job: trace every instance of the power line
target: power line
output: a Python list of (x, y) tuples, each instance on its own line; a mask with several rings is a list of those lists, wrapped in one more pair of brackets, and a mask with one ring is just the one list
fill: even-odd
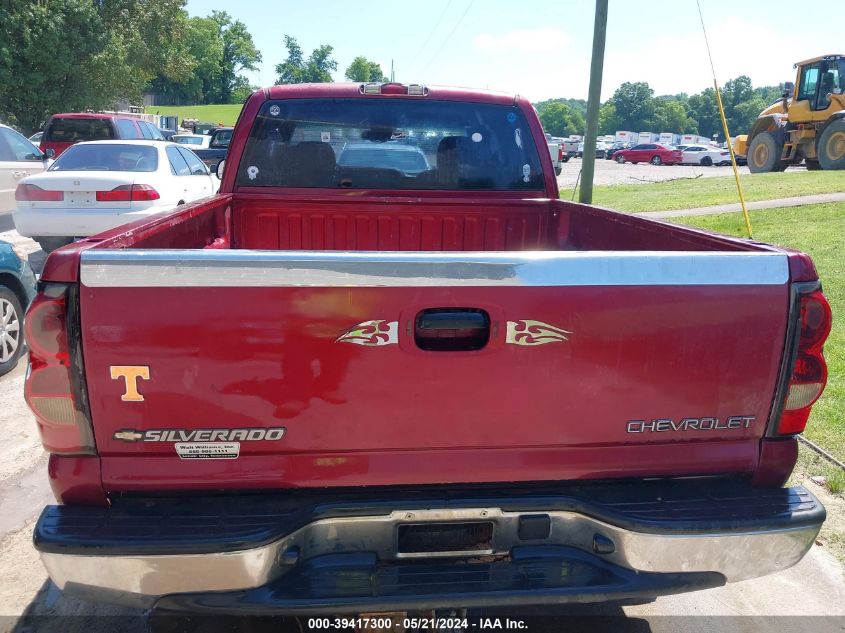
[(418, 54), (422, 54), (429, 42), (441, 23), (443, 18), (447, 12), (451, 5), (453, 0), (448, 0), (448, 1), (443, 11), (442, 11), (421, 47)]
[(429, 60), (423, 68), (424, 72), (438, 56), (454, 34), (473, 5), (475, 0), (471, 0), (464, 11), (456, 22), (454, 26), (433, 56)]

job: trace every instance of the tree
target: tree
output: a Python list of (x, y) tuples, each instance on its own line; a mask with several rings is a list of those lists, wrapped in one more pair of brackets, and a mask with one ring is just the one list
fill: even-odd
[(750, 130), (760, 113), (771, 104), (761, 96), (756, 94), (748, 100), (735, 106), (729, 124), (729, 130), (732, 135), (747, 134)]
[(186, 62), (183, 46), (186, 15), (183, 10), (184, 0), (22, 0), (8, 0), (0, 4), (0, 113), (28, 131), (40, 127), (50, 114), (60, 111), (106, 108), (125, 98), (138, 101), (144, 88), (158, 74), (171, 79), (185, 78), (190, 72), (190, 63)]
[(651, 130), (654, 124), (654, 119), (657, 106), (653, 91), (646, 82), (625, 82), (615, 91), (610, 101), (614, 104), (619, 123), (622, 129), (637, 131)]
[(314, 49), (308, 59), (304, 59), (302, 50), (296, 39), (288, 35), (284, 35), (284, 42), (288, 55), (285, 61), (276, 65), (275, 69), (278, 76), (276, 80), (276, 84), (313, 83), (327, 83), (333, 81), (330, 72), (337, 70), (337, 62), (331, 58), (332, 46), (324, 44)]
[(559, 102), (551, 102), (544, 107), (538, 114), (545, 131), (554, 136), (568, 136), (572, 134), (583, 134), (585, 127), (585, 121), (582, 115), (563, 103)]
[[(143, 92), (158, 75), (172, 81), (180, 81), (189, 79), (193, 66), (185, 48), (185, 36), (187, 28), (187, 15), (183, 9), (186, 0), (90, 0), (97, 10), (100, 25), (106, 38), (106, 43), (101, 52), (95, 57), (87, 88), (95, 93), (110, 96), (108, 106), (121, 99), (139, 103)], [(41, 0), (49, 5), (53, 0)]]
[(711, 137), (715, 134), (721, 134), (722, 128), (716, 100), (715, 91), (713, 88), (708, 88), (698, 94), (692, 95), (689, 99), (690, 116), (697, 122), (699, 134), (707, 137)]
[(349, 81), (358, 82), (385, 82), (390, 80), (383, 73), (379, 64), (369, 60), (362, 56), (356, 56), (345, 72), (345, 76)]
[(230, 15), (224, 11), (212, 11), (211, 19), (217, 23), (219, 36), (222, 43), (222, 57), (219, 62), (220, 68), (215, 95), (218, 103), (232, 103), (233, 91), (236, 86), (242, 86), (244, 81), (240, 77), (240, 73), (246, 70), (257, 70), (257, 65), (262, 59), (261, 53), (256, 49), (253, 40), (244, 23), (238, 20), (233, 22)]
[[(101, 21), (93, 5), (66, 0), (43, 3), (21, 2), (0, 5), (0, 116), (21, 127), (26, 134), (41, 127), (48, 116), (57, 111), (82, 109), (104, 105), (107, 100), (87, 89), (90, 82), (95, 58), (105, 47), (107, 40)], [(66, 54), (57, 55), (56, 50)]]
[(695, 133), (697, 130), (696, 122), (690, 117), (683, 103), (674, 99), (657, 100), (653, 125), (653, 131), (667, 131), (679, 133)]
[(219, 87), (223, 53), (223, 41), (220, 35), (218, 22), (209, 17), (196, 16), (188, 20), (185, 38), (186, 53), (190, 62), (192, 71), (186, 79), (179, 81), (173, 81), (165, 77), (159, 76), (151, 83), (150, 89), (161, 95), (171, 103), (213, 103)]
[(598, 134), (602, 135), (613, 134), (616, 130), (620, 129), (619, 119), (616, 113), (615, 105), (610, 100), (600, 107), (598, 123)]
[(538, 102), (534, 104), (538, 112), (545, 108), (547, 106), (552, 103), (562, 103), (566, 105), (576, 112), (585, 117), (586, 117), (587, 105), (587, 101), (583, 99), (567, 98), (556, 98)]

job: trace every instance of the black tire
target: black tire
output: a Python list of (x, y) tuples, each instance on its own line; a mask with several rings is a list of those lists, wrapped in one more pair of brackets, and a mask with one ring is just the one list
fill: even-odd
[(73, 238), (71, 237), (42, 236), (33, 238), (41, 247), (44, 252), (48, 254), (55, 250), (73, 242)]
[(564, 156), (562, 159), (563, 162), (566, 163), (570, 160), (570, 156), (566, 155), (568, 156)]
[(708, 166), (706, 167), (712, 166), (713, 163), (711, 158), (708, 156), (704, 156), (700, 162), (701, 167), (702, 166)]
[(828, 124), (822, 133), (819, 139), (817, 149), (818, 161), (822, 169), (829, 170), (840, 170), (845, 169), (845, 120), (841, 119), (837, 119)]
[(655, 155), (651, 158), (650, 163), (653, 165), (658, 166), (663, 164), (663, 162), (660, 156), (659, 155)]
[(805, 159), (805, 166), (808, 171), (813, 171), (822, 169), (820, 164), (818, 160)]
[(775, 134), (765, 131), (757, 134), (752, 140), (749, 146), (747, 156), (747, 163), (751, 173), (761, 173), (777, 171), (785, 171), (788, 162), (780, 160), (783, 149), (783, 143), (776, 138)]
[(6, 357), (6, 361), (0, 360), (0, 377), (14, 369), (24, 349), (23, 326), (23, 311), (20, 301), (15, 293), (7, 287), (0, 285), (0, 359)]
[(560, 176), (562, 172), (562, 167), (559, 165), (554, 167), (554, 169), (556, 176)]
[(614, 157), (615, 161), (620, 164), (624, 164), (626, 161), (624, 155), (619, 154)]

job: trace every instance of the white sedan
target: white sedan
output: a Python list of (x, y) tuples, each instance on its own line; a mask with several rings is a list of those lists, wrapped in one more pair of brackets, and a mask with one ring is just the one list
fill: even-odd
[(682, 152), (682, 164), (694, 164), (704, 166), (730, 164), (730, 154), (728, 150), (710, 146), (696, 145), (685, 146)]
[(50, 164), (48, 159), (39, 149), (23, 136), (8, 126), (0, 124), (0, 214), (13, 210), (15, 206), (15, 200), (14, 195), (18, 182), (30, 175), (40, 173)]
[(213, 194), (218, 187), (204, 163), (185, 146), (167, 142), (142, 140), (81, 142), (69, 148), (43, 173), (22, 179), (15, 193), (17, 208), (13, 216), (17, 232), (36, 240), (46, 253), (79, 238), (89, 236), (111, 229)]
[(193, 149), (204, 149), (209, 147), (211, 136), (209, 135), (187, 134), (176, 134), (171, 139), (173, 142), (189, 146)]

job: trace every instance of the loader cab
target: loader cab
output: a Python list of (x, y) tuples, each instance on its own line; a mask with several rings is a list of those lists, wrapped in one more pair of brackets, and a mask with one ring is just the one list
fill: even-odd
[(845, 57), (837, 56), (830, 56), (798, 64), (797, 81), (797, 86), (794, 99), (789, 109), (789, 117), (791, 121), (798, 122), (825, 121), (833, 110), (841, 110), (845, 104)]

